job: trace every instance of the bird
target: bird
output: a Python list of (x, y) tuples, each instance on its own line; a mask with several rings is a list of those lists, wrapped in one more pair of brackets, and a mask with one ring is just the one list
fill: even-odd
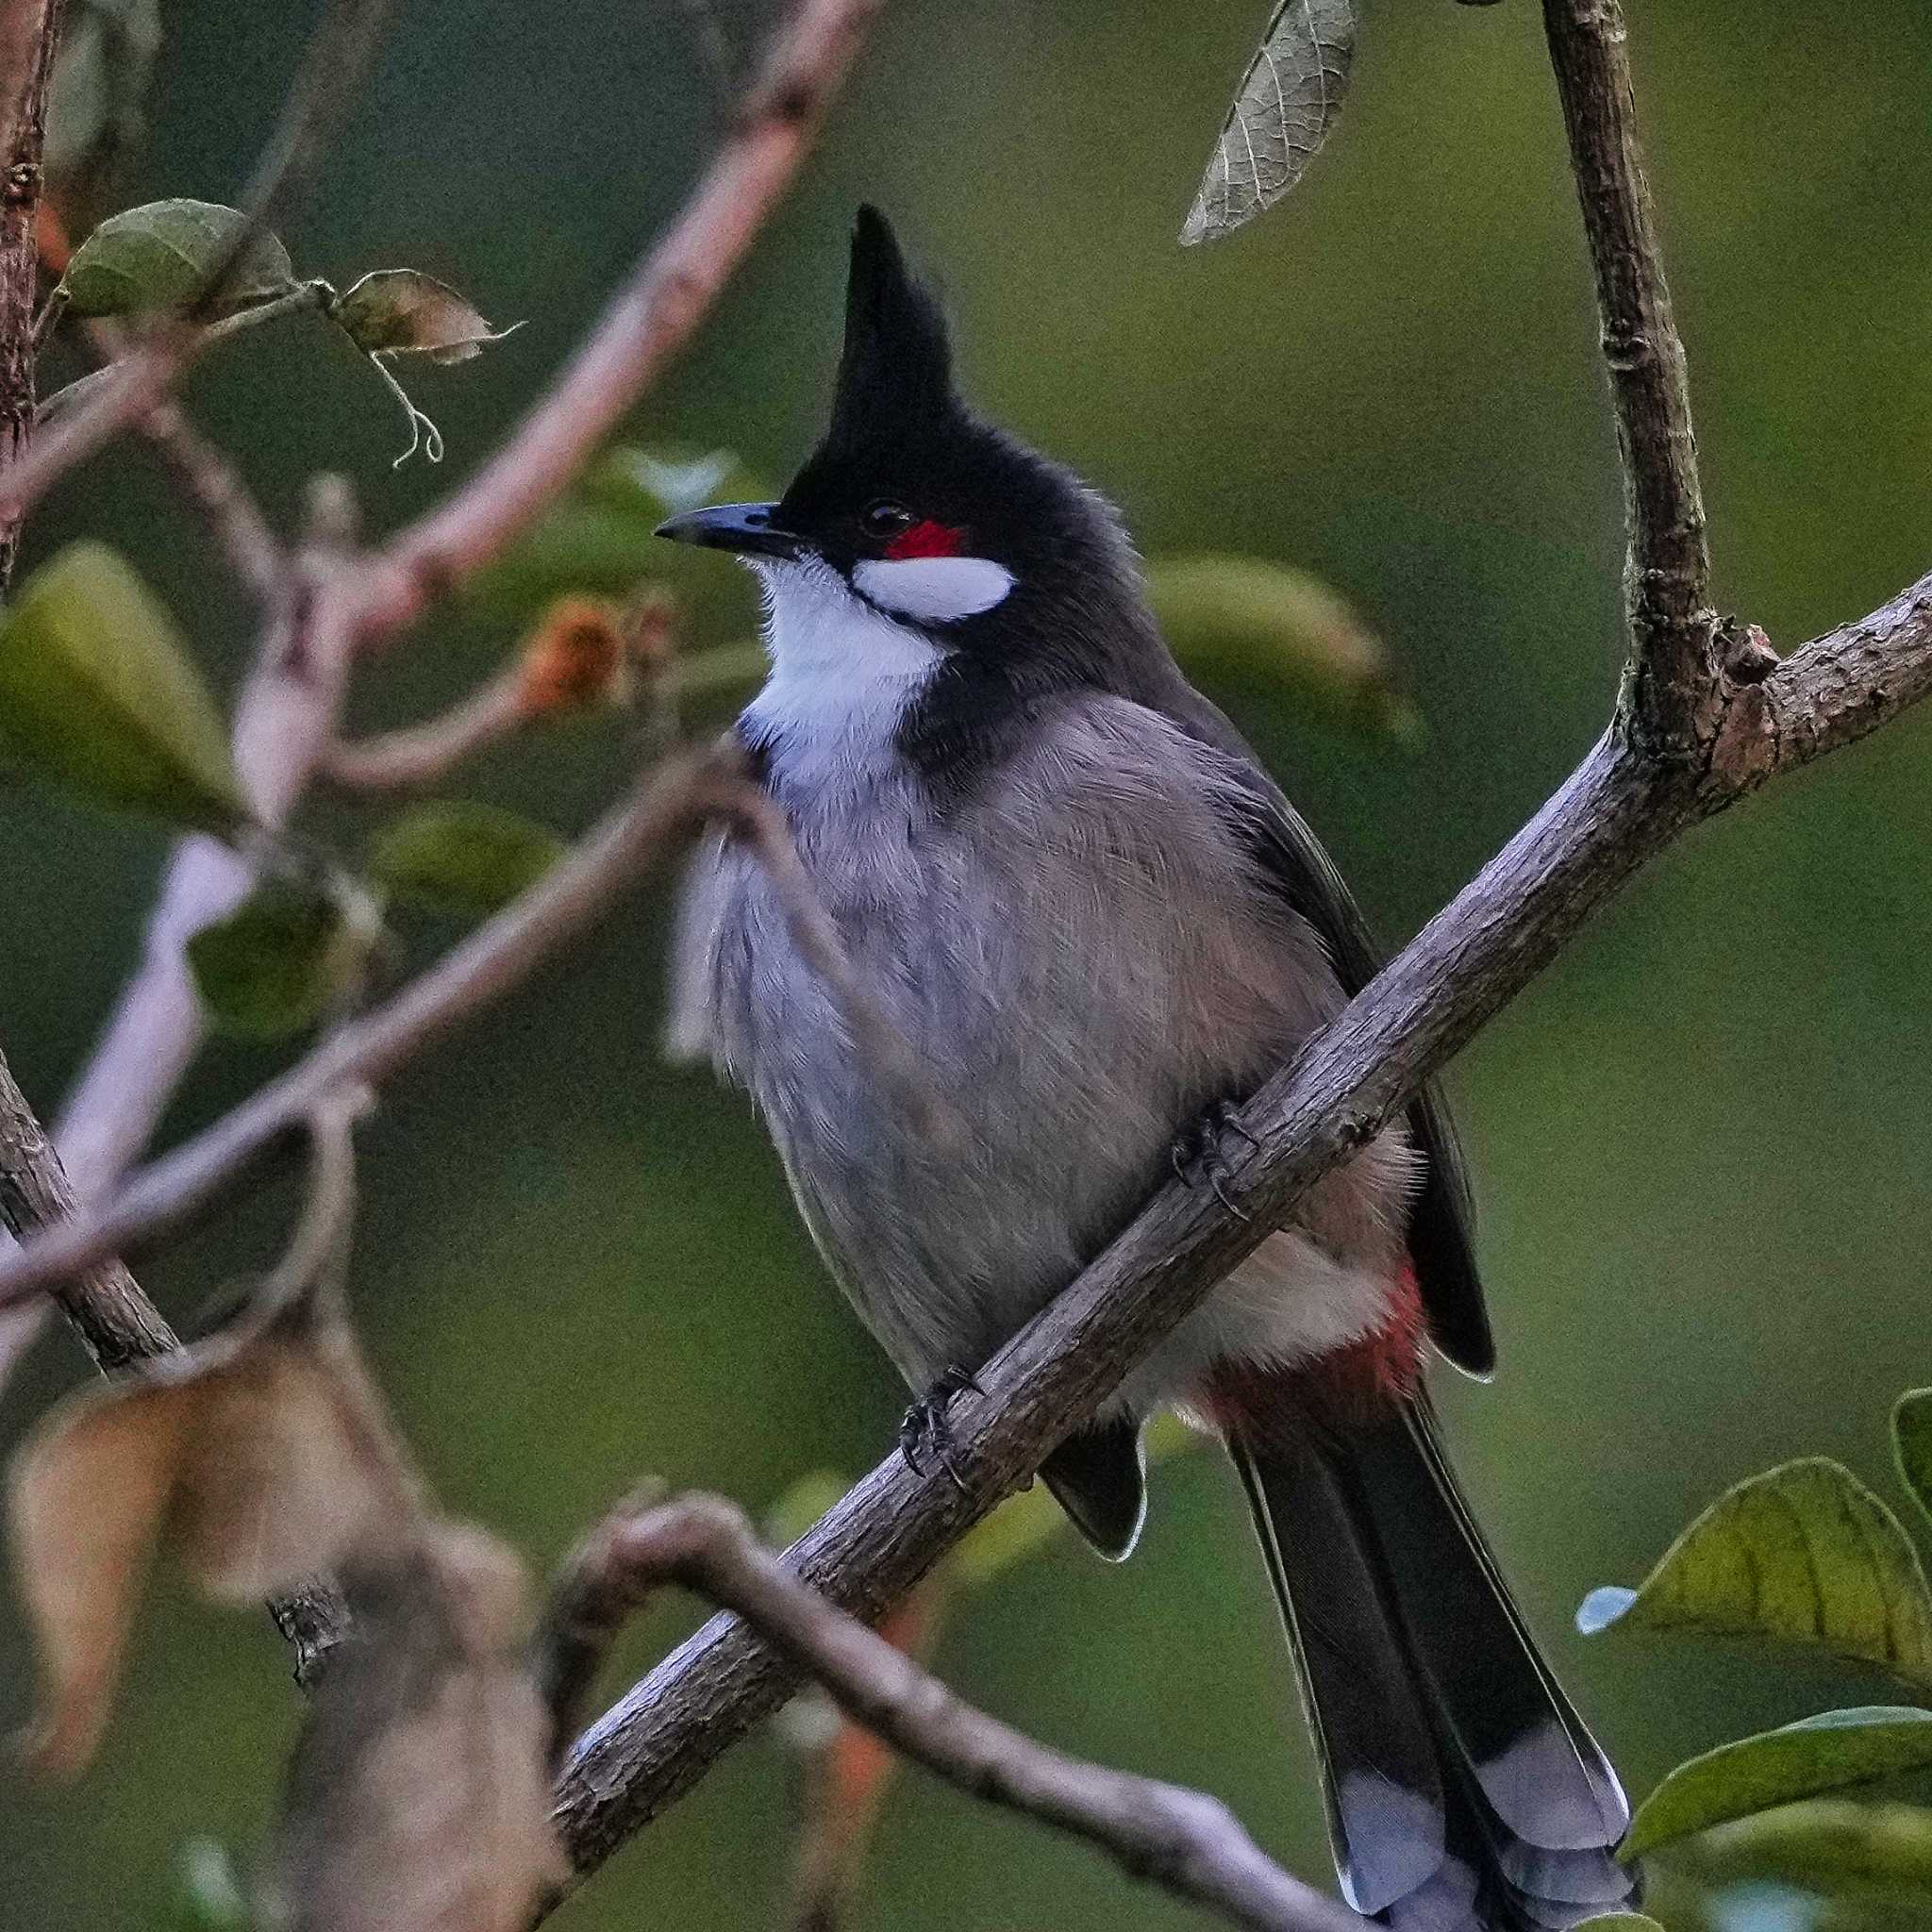
[[(946, 1136), (875, 1065), (794, 933), (784, 898), (741, 831), (714, 830), (692, 859), (676, 923), (671, 1038), (750, 1093), (825, 1265), (913, 1391), (905, 1448), (946, 1453), (945, 1403), (1116, 1234), (1171, 1171), (1217, 1188), (1245, 1149), (1231, 1110), (1370, 979), (1379, 961), (1361, 914), (1327, 854), (1225, 716), (1189, 682), (1162, 638), (1120, 514), (1075, 475), (979, 417), (959, 391), (944, 308), (870, 205), (852, 227), (842, 348), (826, 431), (778, 501), (687, 510), (658, 534), (735, 554), (759, 579), (769, 675), (734, 728), (752, 779), (784, 815), (805, 872), (861, 980), (952, 1109)], [(1468, 1190), (1449, 1114), (1432, 1089), (1318, 1185), (1045, 1461), (1039, 1474), (1085, 1540), (1112, 1560), (1131, 1553), (1147, 1513), (1142, 1424), (1167, 1405), (1225, 1444), (1250, 1505), (1315, 1742), (1341, 1891), (1357, 1912), (1405, 1932), (1550, 1932), (1631, 1902), (1641, 1881), (1613, 1856), (1630, 1817), (1619, 1778), (1539, 1652), (1451, 1467), (1423, 1374), (1430, 1355), (1483, 1378), (1495, 1354), (1473, 1249)]]

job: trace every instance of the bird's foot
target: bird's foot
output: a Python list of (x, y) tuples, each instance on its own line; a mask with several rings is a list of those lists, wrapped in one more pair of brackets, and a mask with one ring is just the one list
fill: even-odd
[(1224, 1142), (1230, 1135), (1245, 1142), (1250, 1154), (1259, 1151), (1260, 1142), (1241, 1123), (1235, 1104), (1224, 1099), (1214, 1102), (1177, 1134), (1171, 1150), (1171, 1161), (1176, 1177), (1191, 1190), (1207, 1183), (1224, 1208), (1244, 1223), (1250, 1218), (1227, 1193), (1226, 1183), (1232, 1172), (1224, 1151)]
[(907, 1465), (918, 1475), (927, 1474), (926, 1457), (935, 1461), (962, 1494), (968, 1487), (954, 1457), (948, 1409), (953, 1398), (963, 1391), (983, 1392), (972, 1374), (956, 1367), (943, 1371), (927, 1389), (906, 1411), (899, 1429), (899, 1447)]

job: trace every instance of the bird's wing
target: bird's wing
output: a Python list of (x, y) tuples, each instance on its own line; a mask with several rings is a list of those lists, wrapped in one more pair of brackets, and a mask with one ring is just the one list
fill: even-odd
[[(1313, 926), (1326, 947), (1343, 990), (1352, 998), (1382, 963), (1365, 920), (1332, 860), (1225, 715), (1176, 674), (1172, 689), (1161, 691), (1157, 707), (1188, 735), (1238, 761), (1252, 789), (1254, 810), (1238, 828), (1260, 858), (1289, 905)], [(1451, 1362), (1474, 1375), (1487, 1375), (1494, 1366), (1494, 1346), (1472, 1245), (1472, 1203), (1457, 1137), (1441, 1091), (1431, 1082), (1411, 1104), (1407, 1116), (1412, 1141), (1427, 1164), (1411, 1213), (1409, 1241), (1433, 1342)]]

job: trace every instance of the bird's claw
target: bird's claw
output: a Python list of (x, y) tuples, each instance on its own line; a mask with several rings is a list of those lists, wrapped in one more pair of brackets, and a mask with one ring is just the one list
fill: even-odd
[(908, 1466), (919, 1476), (928, 1474), (924, 1457), (930, 1456), (963, 1495), (968, 1486), (954, 1456), (948, 1408), (953, 1398), (963, 1391), (983, 1392), (975, 1379), (966, 1371), (954, 1368), (943, 1371), (924, 1393), (907, 1408), (899, 1429), (899, 1448)]
[(1231, 1171), (1222, 1150), (1222, 1140), (1230, 1133), (1247, 1143), (1250, 1152), (1259, 1152), (1260, 1141), (1242, 1123), (1233, 1103), (1224, 1099), (1212, 1104), (1176, 1136), (1171, 1149), (1171, 1162), (1176, 1177), (1191, 1190), (1206, 1181), (1224, 1208), (1238, 1220), (1246, 1223), (1250, 1217), (1229, 1195), (1225, 1184)]

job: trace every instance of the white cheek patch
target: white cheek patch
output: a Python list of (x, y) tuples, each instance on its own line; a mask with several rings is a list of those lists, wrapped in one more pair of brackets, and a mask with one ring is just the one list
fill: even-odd
[(1011, 591), (1015, 578), (1002, 565), (990, 559), (964, 556), (859, 561), (853, 570), (852, 582), (874, 604), (916, 621), (951, 622), (977, 614), (997, 606)]

